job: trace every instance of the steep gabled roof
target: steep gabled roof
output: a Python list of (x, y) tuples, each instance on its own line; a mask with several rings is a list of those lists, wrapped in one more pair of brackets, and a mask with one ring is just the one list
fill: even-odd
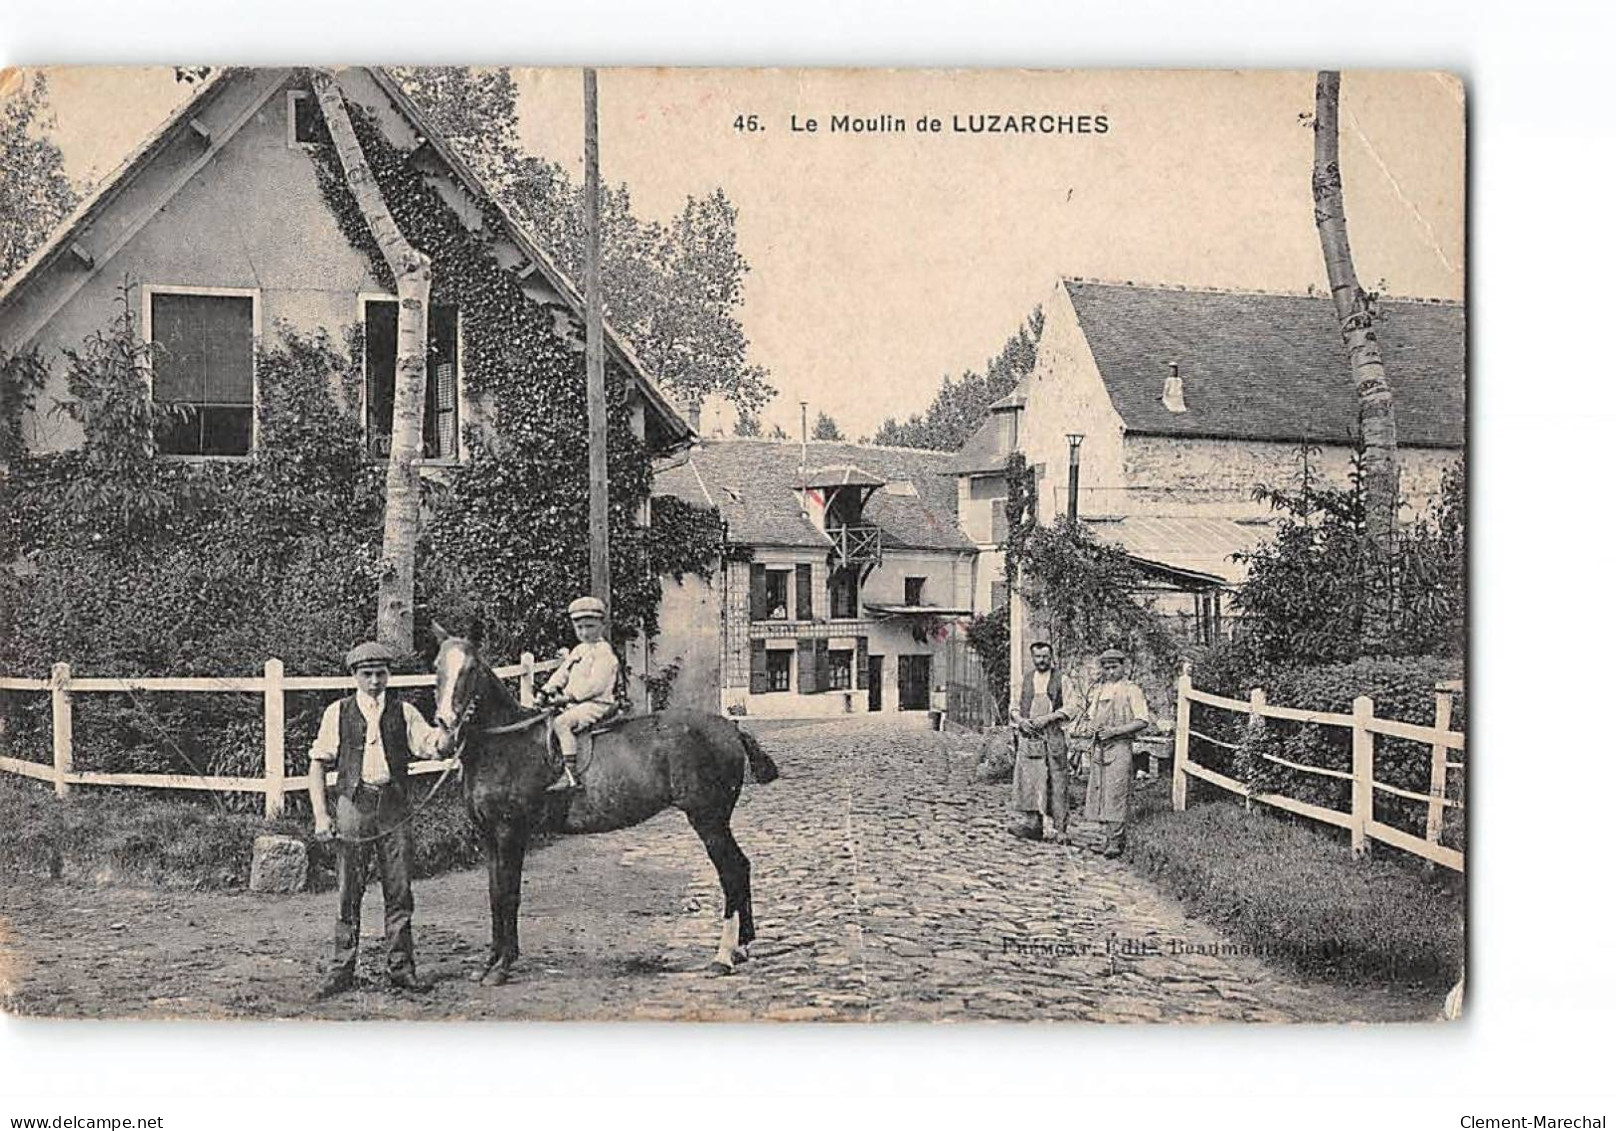
[[(115, 202), (122, 191), (178, 133), (189, 129), (198, 112), (218, 96), (228, 84), (251, 73), (248, 67), (220, 67), (152, 134), (93, 193), (72, 212), (11, 278), (0, 285), (0, 315), (41, 269), (72, 249), (75, 235), (87, 228)], [(555, 293), (581, 318), (584, 312), (582, 293), (539, 244), (530, 231), (516, 220), (483, 178), (432, 128), (410, 96), (380, 67), (358, 68), (370, 77), (468, 193), (498, 214), (511, 240)], [(649, 406), (648, 432), (656, 450), (673, 450), (694, 439), (694, 432), (670, 403), (634, 353), (609, 325), (605, 326), (606, 354), (633, 380)]]
[(950, 466), (951, 472), (956, 475), (980, 475), (1003, 471), (1009, 454), (1001, 449), (1000, 410), (1022, 409), (1026, 405), (1031, 379), (1030, 374), (1021, 379), (1008, 394), (991, 405), (985, 418), (956, 454)]
[[(1357, 431), (1358, 404), (1333, 306), (1327, 297), (1069, 281), (1064, 284), (1113, 403), (1128, 432), (1151, 435), (1351, 443)], [(1399, 444), (1441, 448), (1463, 448), (1465, 429), (1465, 308), (1457, 303), (1414, 300), (1381, 300), (1375, 325), (1393, 392)], [(1171, 413), (1161, 401), (1170, 362), (1179, 363), (1187, 412)]]
[[(801, 445), (767, 440), (704, 440), (677, 464), (657, 473), (655, 493), (673, 494), (694, 505), (715, 506), (727, 527), (729, 542), (742, 545), (828, 549), (828, 540), (802, 513), (797, 493), (800, 482)], [(886, 482), (865, 504), (864, 521), (881, 528), (887, 548), (969, 551), (975, 548), (957, 525), (957, 482), (952, 478), (950, 453), (835, 442), (810, 442), (807, 446), (808, 467), (855, 466)], [(900, 485), (913, 484), (913, 495)]]

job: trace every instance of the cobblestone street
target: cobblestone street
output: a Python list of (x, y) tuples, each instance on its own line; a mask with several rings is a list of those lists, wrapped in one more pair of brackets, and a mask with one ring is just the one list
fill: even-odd
[[(975, 738), (893, 728), (891, 721), (859, 719), (760, 730), (760, 735), (782, 768), (782, 779), (766, 788), (747, 787), (735, 819), (737, 835), (753, 860), (760, 938), (736, 978), (670, 983), (640, 1001), (634, 1015), (896, 1020), (1031, 1019), (1105, 1021), (1325, 1021), (1422, 1019), (1441, 1004), (1306, 985), (1252, 957), (1228, 956), (1229, 939), (1190, 918), (1125, 865), (1076, 848), (1025, 842), (1006, 834), (1005, 787), (974, 781)], [(651, 860), (691, 867), (701, 851), (681, 825), (665, 819), (624, 852), (624, 864)], [(716, 882), (698, 868), (685, 905), (701, 909), (680, 922), (673, 949), (710, 946), (719, 898)]]
[(760, 726), (757, 733), (782, 770), (778, 782), (745, 787), (733, 826), (752, 862), (759, 938), (733, 977), (704, 972), (718, 938), (720, 892), (703, 848), (681, 813), (669, 811), (640, 826), (605, 835), (563, 838), (528, 854), (519, 927), (523, 952), (508, 986), (486, 989), (473, 981), (489, 937), (486, 879), (479, 869), (417, 881), (415, 930), (421, 972), (437, 985), (429, 994), (388, 992), (380, 979), (381, 898), (373, 884), (364, 904), (365, 983), (359, 991), (317, 1004), (311, 997), (330, 948), (335, 893), (271, 896), (32, 882), (0, 888), (0, 977), (9, 1009), (60, 1016), (211, 1016), (363, 1018), (980, 1020), (984, 1019), (1184, 1022), (1414, 1020), (1435, 1017), (1441, 1003), (1398, 992), (1313, 985), (1253, 957), (1227, 953), (1229, 939), (1193, 919), (1125, 865), (1075, 848), (1019, 841), (1006, 833), (1005, 786), (974, 781), (976, 739), (920, 730), (913, 721), (858, 719)]

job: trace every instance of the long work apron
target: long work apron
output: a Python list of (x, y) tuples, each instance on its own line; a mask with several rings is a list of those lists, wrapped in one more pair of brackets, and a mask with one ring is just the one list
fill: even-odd
[[(1085, 818), (1092, 821), (1126, 822), (1133, 777), (1133, 740), (1131, 735), (1102, 742), (1096, 738), (1085, 799)], [(1135, 720), (1128, 683), (1120, 681), (1097, 689), (1092, 721), (1096, 731), (1122, 726)]]

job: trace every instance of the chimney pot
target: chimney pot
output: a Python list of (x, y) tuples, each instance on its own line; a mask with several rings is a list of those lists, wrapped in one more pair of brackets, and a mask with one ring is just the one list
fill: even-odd
[(1188, 411), (1184, 399), (1184, 388), (1178, 361), (1168, 362), (1170, 372), (1165, 382), (1161, 400), (1167, 411), (1178, 414)]

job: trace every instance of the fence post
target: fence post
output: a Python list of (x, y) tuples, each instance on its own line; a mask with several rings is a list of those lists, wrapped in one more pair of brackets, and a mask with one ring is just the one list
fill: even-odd
[[(1439, 843), (1444, 821), (1444, 805), (1447, 777), (1447, 760), (1448, 748), (1438, 740), (1431, 745), (1430, 798), (1425, 838), (1430, 843)], [(1452, 708), (1452, 692), (1439, 690), (1436, 695), (1434, 728), (1440, 732), (1447, 732), (1451, 726)]]
[(530, 652), (524, 651), (521, 656), (521, 665), (522, 669), (519, 682), (519, 702), (524, 707), (530, 707), (534, 705), (535, 691), (534, 683), (535, 671), (535, 656)]
[[(1250, 712), (1241, 756), (1244, 764), (1240, 769), (1248, 787), (1255, 776), (1255, 744), (1265, 725), (1264, 718), (1260, 712), (1266, 705), (1266, 693), (1263, 688), (1257, 687), (1250, 692)], [(1252, 796), (1249, 789), (1244, 798), (1245, 809), (1249, 812), (1252, 805)]]
[(1177, 679), (1178, 696), (1175, 723), (1172, 786), (1173, 807), (1175, 811), (1184, 811), (1187, 803), (1187, 783), (1188, 777), (1185, 767), (1189, 761), (1190, 723), (1190, 702), (1188, 694), (1192, 687), (1191, 677), (1187, 668)]
[(1373, 814), (1374, 735), (1366, 725), (1374, 716), (1374, 702), (1369, 696), (1359, 696), (1353, 700), (1353, 717), (1352, 762), (1353, 766), (1351, 827), (1351, 848), (1355, 858), (1366, 858), (1369, 852), (1367, 826)]
[(266, 819), (278, 819), (283, 815), (285, 792), (285, 731), (284, 664), (277, 658), (269, 658), (264, 665), (264, 743), (265, 789), (264, 812)]
[(53, 758), (55, 778), (55, 793), (60, 798), (68, 797), (70, 790), (68, 778), (73, 769), (72, 744), (72, 703), (70, 691), (71, 669), (67, 661), (53, 664), (51, 675), (51, 688), (53, 735)]

